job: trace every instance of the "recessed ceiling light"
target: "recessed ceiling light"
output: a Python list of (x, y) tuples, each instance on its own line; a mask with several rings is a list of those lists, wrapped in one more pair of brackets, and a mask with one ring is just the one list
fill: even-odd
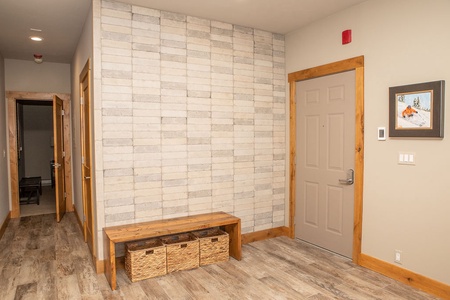
[(39, 41), (39, 42), (43, 40), (43, 38), (41, 37), (35, 36), (30, 37), (30, 39), (34, 41)]
[(31, 31), (41, 32), (43, 30), (35, 28), (30, 28)]

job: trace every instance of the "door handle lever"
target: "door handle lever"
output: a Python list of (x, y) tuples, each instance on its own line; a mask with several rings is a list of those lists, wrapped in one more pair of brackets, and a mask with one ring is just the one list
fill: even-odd
[(354, 171), (353, 169), (349, 169), (347, 173), (347, 179), (339, 179), (339, 183), (341, 184), (348, 185), (352, 185), (354, 182)]

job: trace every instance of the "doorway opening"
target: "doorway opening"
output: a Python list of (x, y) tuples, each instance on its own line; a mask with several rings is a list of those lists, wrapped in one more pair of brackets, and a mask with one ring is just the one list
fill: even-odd
[[(11, 203), (11, 218), (19, 218), (21, 215), (21, 208), (20, 201), (28, 201), (28, 197), (33, 201), (37, 201), (39, 193), (39, 202), (41, 201), (40, 197), (46, 189), (45, 185), (50, 181), (50, 190), (52, 185), (51, 168), (51, 160), (46, 162), (50, 178), (43, 178), (36, 173), (27, 173), (19, 163), (19, 156), (24, 154), (24, 148), (20, 151), (20, 145), (23, 146), (23, 136), (19, 135), (23, 131), (17, 126), (23, 126), (23, 120), (19, 123), (17, 116), (21, 114), (20, 110), (22, 105), (31, 105), (46, 106), (50, 101), (54, 109), (55, 98), (60, 98), (58, 103), (60, 103), (64, 110), (64, 114), (57, 119), (64, 124), (62, 132), (65, 134), (60, 137), (62, 144), (66, 145), (63, 159), (61, 161), (62, 165), (58, 175), (60, 175), (59, 182), (64, 184), (55, 185), (55, 191), (63, 191), (64, 203), (64, 212), (73, 211), (72, 196), (71, 154), (70, 121), (70, 94), (31, 93), (29, 92), (7, 92), (6, 96), (8, 104), (8, 120), (9, 142)], [(25, 189), (19, 188), (20, 180), (31, 174), (29, 181), (21, 183)], [(39, 144), (51, 145), (51, 140), (45, 139)], [(53, 109), (52, 120), (55, 121), (55, 114)], [(54, 122), (53, 124), (53, 130), (55, 130)], [(53, 131), (53, 136), (57, 135)], [(55, 205), (58, 207), (55, 199)], [(60, 145), (52, 145), (56, 147)], [(48, 177), (45, 173), (44, 177)], [(44, 187), (41, 186), (44, 182)]]
[[(31, 101), (17, 100), (16, 114), (17, 128), (17, 145), (19, 190), (20, 206), (20, 217), (56, 213), (54, 169), (54, 158), (53, 105), (52, 101)], [(38, 184), (37, 186), (32, 183)]]
[[(294, 239), (295, 235), (296, 189), (296, 163), (297, 147), (296, 134), (298, 126), (302, 126), (302, 124), (296, 124), (297, 109), (296, 104), (296, 90), (297, 82), (320, 77), (354, 70), (355, 74), (355, 130), (354, 135), (355, 139), (354, 152), (354, 173), (352, 176), (352, 181), (354, 185), (353, 234), (352, 261), (358, 264), (361, 256), (362, 221), (363, 188), (364, 150), (364, 56), (357, 57), (292, 73), (288, 74), (288, 79), (290, 86), (290, 190), (289, 201), (290, 205), (289, 216), (289, 236)], [(299, 193), (305, 192), (300, 190)]]

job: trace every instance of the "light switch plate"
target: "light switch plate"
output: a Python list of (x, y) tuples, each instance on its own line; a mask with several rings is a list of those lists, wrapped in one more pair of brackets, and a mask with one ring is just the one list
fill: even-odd
[(386, 139), (386, 128), (384, 127), (378, 127), (378, 140), (381, 141), (385, 141)]
[(416, 161), (415, 153), (411, 152), (399, 152), (398, 155), (398, 164), (405, 165), (414, 165), (416, 164), (415, 160)]

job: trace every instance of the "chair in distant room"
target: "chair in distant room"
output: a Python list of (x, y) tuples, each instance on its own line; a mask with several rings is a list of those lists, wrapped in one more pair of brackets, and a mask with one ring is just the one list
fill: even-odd
[(19, 188), (20, 204), (35, 204), (39, 205), (40, 197), (41, 194), (42, 196), (42, 186), (41, 179), (40, 175), (35, 177), (22, 177), (19, 183)]

